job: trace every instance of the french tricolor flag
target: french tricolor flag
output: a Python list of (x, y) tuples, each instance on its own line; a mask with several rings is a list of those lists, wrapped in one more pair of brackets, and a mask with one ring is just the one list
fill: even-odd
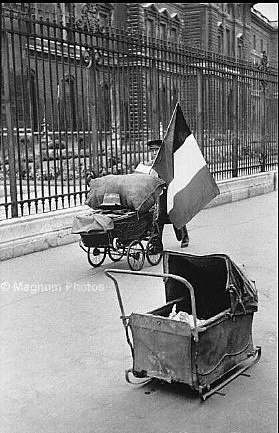
[(167, 210), (171, 222), (179, 229), (186, 224), (216, 196), (220, 193), (219, 189), (210, 171), (195, 139), (186, 122), (179, 103), (177, 103), (173, 113), (161, 146), (157, 154), (153, 164), (153, 168), (166, 183), (168, 187), (167, 198)]

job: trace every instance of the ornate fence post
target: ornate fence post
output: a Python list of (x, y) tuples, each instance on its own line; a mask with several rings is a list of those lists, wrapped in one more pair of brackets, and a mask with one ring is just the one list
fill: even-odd
[[(88, 57), (87, 76), (88, 106), (88, 118), (91, 131), (92, 142), (92, 146), (90, 150), (90, 155), (92, 159), (89, 163), (89, 169), (95, 173), (98, 173), (98, 133), (97, 110), (97, 65), (98, 55), (95, 47), (91, 47), (91, 49), (87, 51)], [(90, 33), (94, 35), (102, 33), (103, 29), (100, 23), (99, 16), (99, 7), (97, 3), (86, 3), (83, 7), (81, 17), (76, 22), (76, 27), (80, 30)], [(91, 42), (93, 39), (91, 36)]]
[(11, 76), (9, 64), (9, 56), (8, 35), (6, 31), (2, 31), (1, 40), (2, 38), (1, 50), (2, 48), (2, 68), (3, 78), (5, 105), (6, 116), (7, 138), (7, 143), (3, 144), (3, 146), (6, 146), (8, 155), (9, 163), (9, 173), (10, 189), (11, 211), (11, 217), (18, 217), (17, 195), (16, 172), (16, 157), (15, 152), (16, 138), (14, 134), (13, 125), (13, 117), (11, 101), (11, 89), (10, 76)]
[(262, 72), (260, 81), (260, 85), (262, 89), (262, 96), (263, 106), (262, 110), (263, 114), (261, 128), (261, 149), (259, 159), (260, 167), (260, 171), (265, 173), (266, 169), (266, 114), (266, 98), (267, 80), (265, 75), (268, 71), (268, 60), (265, 51), (264, 52), (263, 50), (262, 55), (261, 63), (259, 67), (260, 72)]
[(95, 173), (97, 173), (98, 161), (98, 154), (97, 150), (98, 144), (98, 135), (97, 112), (97, 100), (96, 93), (97, 89), (96, 84), (96, 72), (95, 55), (94, 48), (91, 52), (91, 58), (92, 60), (87, 70), (88, 76), (88, 83), (89, 115), (90, 121), (89, 123), (91, 128), (92, 146), (91, 151), (92, 149), (92, 161), (89, 162), (91, 170)]
[(197, 71), (197, 124), (197, 133), (198, 143), (200, 147), (202, 153), (204, 154), (204, 114), (203, 93), (203, 72), (201, 68), (198, 68)]
[(238, 174), (238, 120), (238, 78), (237, 74), (233, 76), (232, 89), (232, 176), (237, 178)]
[(159, 111), (158, 109), (159, 105), (159, 72), (157, 68), (157, 63), (156, 59), (152, 59), (152, 73), (151, 71), (152, 77), (152, 113), (153, 125), (152, 125), (156, 140), (160, 138), (160, 132)]

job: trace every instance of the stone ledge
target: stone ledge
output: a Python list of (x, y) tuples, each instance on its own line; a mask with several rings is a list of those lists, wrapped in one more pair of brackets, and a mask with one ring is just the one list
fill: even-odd
[(38, 235), (30, 236), (27, 238), (16, 239), (12, 241), (9, 241), (0, 245), (0, 260), (6, 260), (12, 258), (17, 257), (35, 252), (44, 250), (49, 248), (63, 245), (74, 242), (79, 240), (79, 235), (75, 235), (71, 234), (71, 229), (70, 228), (60, 231), (55, 231), (42, 234)]
[[(71, 234), (72, 223), (74, 216), (80, 212), (88, 209), (88, 206), (79, 206), (74, 208), (55, 211), (47, 213), (7, 220), (0, 222), (0, 261), (20, 256), (42, 250), (71, 243), (79, 240), (79, 235), (75, 235)], [(217, 182), (221, 193), (205, 207), (207, 208), (237, 201), (273, 191), (278, 188), (278, 181), (277, 172), (255, 174), (239, 178), (225, 180)]]
[(261, 173), (255, 174), (248, 176), (244, 176), (240, 178), (234, 178), (217, 182), (220, 190), (220, 195), (211, 201), (205, 208), (208, 208), (249, 198), (262, 194), (266, 193), (271, 192), (277, 189), (277, 172), (269, 172), (267, 173)]
[(72, 223), (74, 216), (78, 213), (88, 209), (88, 206), (76, 206), (78, 207), (67, 209), (59, 210), (43, 214), (39, 214), (32, 216), (26, 216), (15, 219), (11, 219), (0, 222), (1, 241), (0, 248), (2, 243), (17, 240), (32, 238), (37, 235), (63, 231), (67, 228), (71, 228)]

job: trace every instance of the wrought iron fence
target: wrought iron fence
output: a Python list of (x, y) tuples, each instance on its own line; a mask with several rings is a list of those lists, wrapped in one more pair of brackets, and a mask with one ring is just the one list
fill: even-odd
[(119, 174), (132, 172), (138, 163), (150, 159), (147, 141), (163, 137), (175, 105), (179, 100), (189, 125), (197, 139), (209, 167), (217, 180), (271, 170), (277, 168), (277, 71), (263, 64), (258, 68), (250, 64), (177, 44), (167, 43), (132, 33), (110, 29), (100, 32), (54, 17), (38, 18), (34, 15), (3, 9), (1, 41), (2, 55), (1, 86), (1, 116), (0, 219), (21, 216), (74, 206), (83, 203), (87, 192), (86, 175), (91, 171), (98, 177), (110, 173)]

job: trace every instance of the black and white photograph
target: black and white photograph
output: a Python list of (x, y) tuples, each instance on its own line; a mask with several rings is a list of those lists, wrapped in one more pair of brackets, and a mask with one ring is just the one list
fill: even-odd
[(278, 42), (278, 3), (106, 3), (12, 3), (1, 3), (0, 234), (0, 433), (278, 433)]

